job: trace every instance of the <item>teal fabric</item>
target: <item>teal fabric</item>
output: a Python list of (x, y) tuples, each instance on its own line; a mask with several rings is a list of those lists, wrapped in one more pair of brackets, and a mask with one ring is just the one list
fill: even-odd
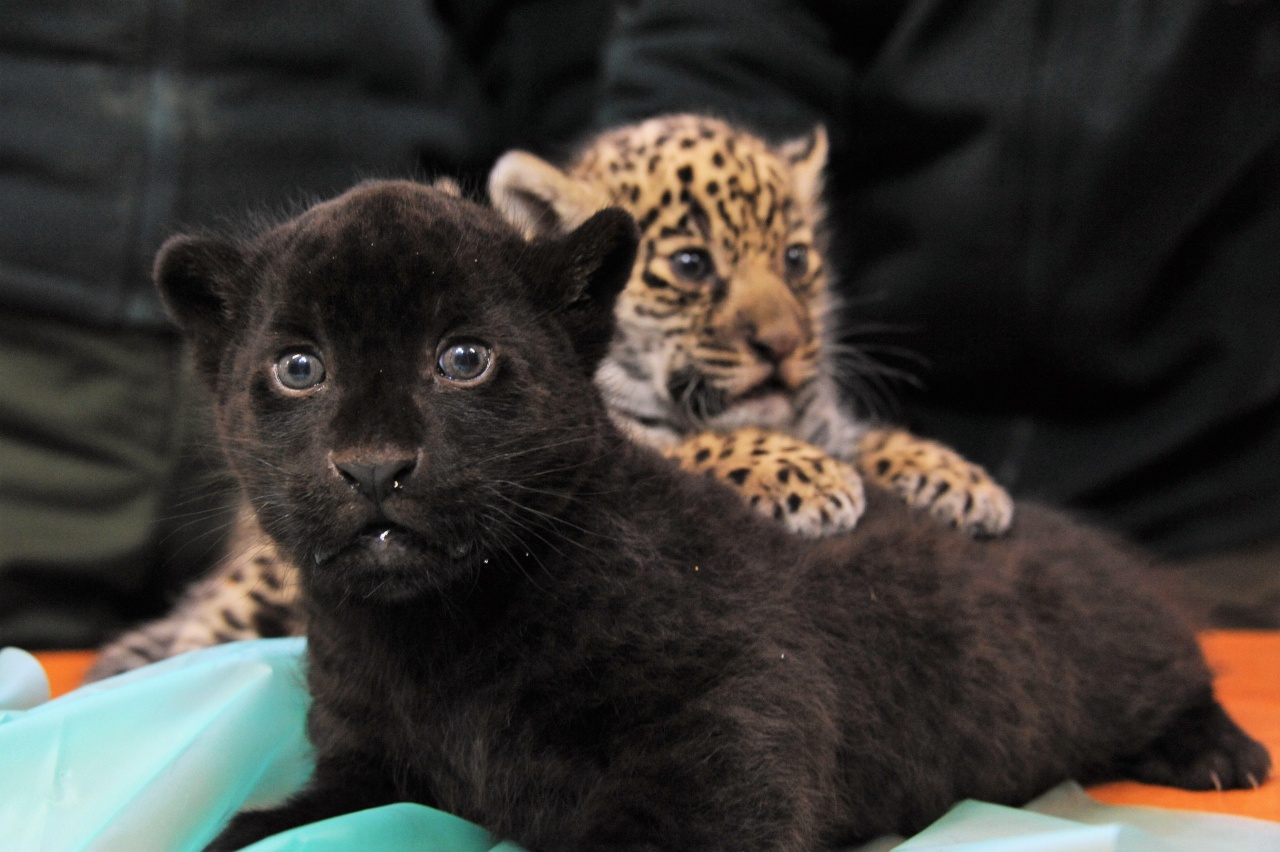
[(421, 805), (402, 803), (359, 812), (307, 826), (264, 840), (250, 847), (255, 852), (338, 852), (342, 850), (377, 850), (381, 852), (522, 852), (513, 844), (495, 845), (495, 839), (485, 830), (469, 822)]
[(28, 653), (16, 648), (0, 648), (0, 721), (7, 717), (6, 711), (30, 709), (50, 700), (51, 693), (48, 681), (38, 660)]
[(1275, 852), (1280, 849), (1280, 824), (1229, 816), (1165, 810), (1160, 808), (1106, 806), (1090, 799), (1078, 785), (1069, 782), (1058, 787), (1020, 810), (976, 801), (962, 802), (922, 833), (902, 843), (888, 847), (903, 852), (942, 850), (949, 852)]
[[(50, 702), (44, 673), (31, 656), (11, 648), (0, 653), (0, 843), (7, 852), (67, 852), (85, 850), (179, 852), (200, 850), (236, 810), (276, 803), (301, 787), (311, 770), (312, 756), (303, 731), (308, 700), (302, 675), (303, 639), (279, 639), (228, 645), (186, 655), (82, 688)], [(863, 852), (941, 850), (956, 852), (1095, 852), (1245, 852), (1280, 849), (1280, 824), (1215, 815), (1099, 805), (1073, 785), (1063, 785), (1022, 810), (964, 801), (926, 831), (908, 840), (886, 838), (863, 847)], [(460, 819), (416, 804), (395, 804), (305, 826), (253, 845), (254, 852), (333, 852), (359, 850), (389, 852), (521, 852), (520, 848)]]

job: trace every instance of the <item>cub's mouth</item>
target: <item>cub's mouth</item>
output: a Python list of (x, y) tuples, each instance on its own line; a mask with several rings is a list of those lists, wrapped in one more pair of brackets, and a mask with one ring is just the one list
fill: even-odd
[(438, 593), (451, 584), (471, 576), (476, 560), (468, 558), (474, 548), (470, 539), (441, 539), (380, 518), (343, 537), (328, 541), (314, 550), (314, 566), (306, 572), (308, 593), (327, 607), (346, 603), (397, 604)]
[(758, 403), (771, 403), (778, 406), (789, 405), (797, 390), (789, 386), (776, 370), (772, 372), (744, 391), (734, 394), (716, 385), (705, 375), (691, 368), (685, 368), (672, 374), (668, 383), (668, 394), (676, 407), (685, 411), (696, 420), (709, 420), (743, 404)]
[(762, 399), (773, 396), (791, 397), (795, 391), (784, 382), (776, 371), (761, 382), (734, 397), (734, 402), (742, 402)]
[(363, 561), (371, 561), (374, 566), (381, 564), (393, 569), (414, 558), (465, 557), (470, 549), (470, 543), (464, 541), (449, 547), (445, 547), (402, 525), (386, 520), (378, 520), (363, 527), (344, 541), (319, 547), (315, 551), (314, 558), (316, 566), (322, 566), (341, 556), (361, 556)]

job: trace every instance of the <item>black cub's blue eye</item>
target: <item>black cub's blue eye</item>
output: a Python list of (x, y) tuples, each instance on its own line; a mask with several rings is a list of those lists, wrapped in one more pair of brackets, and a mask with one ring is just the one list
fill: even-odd
[(492, 362), (492, 350), (486, 345), (478, 341), (467, 340), (448, 343), (440, 353), (437, 364), (440, 374), (447, 380), (458, 383), (467, 383), (474, 382), (486, 375)]
[(809, 268), (809, 251), (807, 246), (803, 244), (793, 244), (786, 248), (784, 254), (784, 261), (785, 271), (788, 277), (795, 278), (805, 275)]
[(669, 260), (672, 270), (678, 277), (691, 282), (701, 282), (711, 275), (714, 270), (713, 263), (708, 253), (702, 249), (682, 249), (669, 256)]
[(289, 390), (302, 391), (311, 389), (322, 383), (326, 374), (324, 363), (318, 356), (305, 352), (289, 352), (280, 357), (275, 364), (275, 374), (281, 385)]

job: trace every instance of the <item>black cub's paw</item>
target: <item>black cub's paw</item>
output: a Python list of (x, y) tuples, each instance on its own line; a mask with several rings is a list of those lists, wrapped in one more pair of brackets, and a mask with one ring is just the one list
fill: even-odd
[(1225, 712), (1217, 702), (1211, 700), (1186, 711), (1176, 719), (1167, 731), (1139, 753), (1126, 761), (1123, 770), (1125, 775), (1144, 782), (1193, 790), (1218, 790), (1258, 787), (1267, 779), (1272, 761), (1266, 749), (1242, 730)]

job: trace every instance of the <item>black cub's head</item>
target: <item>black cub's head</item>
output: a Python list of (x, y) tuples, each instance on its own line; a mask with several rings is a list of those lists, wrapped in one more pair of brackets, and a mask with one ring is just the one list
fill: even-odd
[(604, 210), (564, 237), (526, 242), (494, 212), (448, 192), (406, 182), (368, 183), (247, 240), (178, 236), (165, 243), (156, 262), (156, 279), (166, 305), (193, 345), (198, 371), (215, 396), (218, 425), (228, 459), (269, 534), (297, 561), (312, 595), (389, 601), (404, 600), (473, 576), (482, 564), (543, 546), (556, 518), (572, 506), (579, 480), (617, 444), (590, 379), (611, 338), (613, 301), (626, 282), (635, 252), (634, 225), (622, 211)]

